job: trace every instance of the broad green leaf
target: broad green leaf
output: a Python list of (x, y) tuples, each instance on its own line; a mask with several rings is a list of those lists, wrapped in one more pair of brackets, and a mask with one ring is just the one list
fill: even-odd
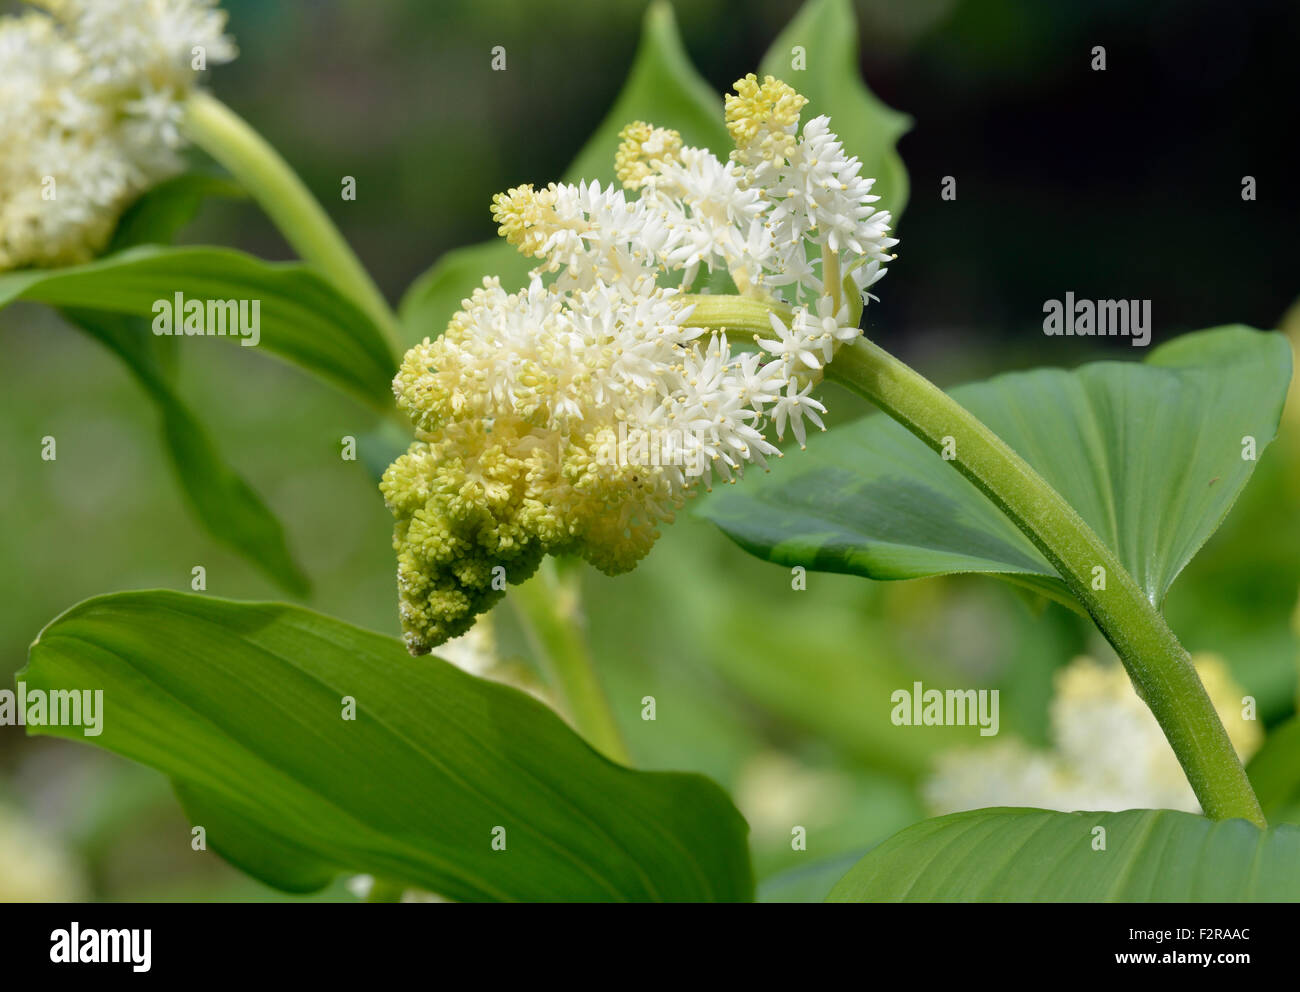
[(379, 329), (359, 309), (308, 266), (301, 263), (269, 263), (236, 251), (221, 248), (139, 246), (78, 266), (49, 270), (23, 270), (0, 275), (0, 308), (18, 300), (152, 317), (156, 300), (173, 300), (178, 292), (187, 300), (260, 300), (260, 340), (258, 346), (316, 374), (376, 407), (386, 407), (391, 397), (391, 381), (397, 362)]
[(67, 310), (64, 316), (119, 356), (159, 408), (164, 443), (177, 478), (197, 519), (213, 537), (244, 556), (290, 593), (305, 596), (311, 588), (308, 580), (291, 556), (281, 524), (249, 484), (225, 461), (211, 436), (169, 385), (155, 353), (155, 339), (142, 320), (118, 314), (97, 311)]
[(642, 37), (627, 80), (610, 111), (565, 172), (566, 182), (599, 180), (604, 184), (616, 182), (614, 159), (620, 142), (619, 133), (627, 124), (640, 120), (679, 131), (686, 146), (707, 147), (724, 160), (732, 144), (724, 123), (723, 99), (695, 70), (681, 40), (671, 5), (666, 2), (651, 3), (645, 14)]
[[(1243, 457), (1243, 438), (1253, 438), (1257, 456), (1275, 435), (1291, 372), (1291, 351), (1284, 337), (1237, 326), (1192, 333), (1154, 350), (1144, 363), (1098, 362), (1070, 372), (1048, 369), (1006, 375), (955, 389), (951, 393), (1039, 471), (1115, 551), (1154, 604), (1159, 604), (1176, 576), (1219, 525), (1250, 476), (1256, 462)], [(776, 562), (885, 580), (964, 572), (991, 573), (1034, 588), (1067, 604), (1072, 601), (1063, 583), (1030, 541), (954, 468), (891, 419), (876, 414), (812, 439), (807, 452), (793, 452), (765, 476), (752, 476), (707, 498), (699, 511), (750, 552)]]
[[(758, 76), (771, 75), (788, 83), (810, 100), (801, 118), (806, 121), (823, 114), (830, 117), (832, 129), (840, 136), (848, 153), (857, 156), (863, 164), (862, 175), (877, 178), (872, 192), (882, 198), (877, 207), (892, 210), (896, 227), (908, 199), (908, 175), (894, 145), (911, 128), (911, 118), (886, 106), (869, 91), (862, 81), (858, 53), (858, 27), (850, 0), (808, 0), (797, 16), (775, 40), (762, 61)], [(795, 47), (803, 48), (804, 70), (794, 69)]]
[[(731, 145), (724, 123), (722, 100), (693, 68), (682, 44), (670, 4), (657, 1), (646, 10), (642, 38), (628, 78), (613, 107), (563, 175), (566, 182), (599, 180), (603, 185), (615, 181), (614, 160), (622, 127), (638, 119), (679, 130), (687, 144), (711, 148), (720, 154)], [(509, 291), (522, 287), (533, 264), (501, 238), (450, 251), (412, 284), (401, 302), (398, 313), (407, 345), (439, 335), (464, 298), (480, 285), (484, 276), (497, 275)], [(544, 185), (550, 177), (520, 177), (518, 181)]]
[(860, 861), (863, 855), (860, 850), (819, 860), (804, 867), (788, 869), (761, 882), (758, 888), (758, 901), (764, 903), (817, 903), (824, 902), (833, 888), (844, 875)]
[(1300, 717), (1294, 717), (1269, 732), (1262, 747), (1248, 763), (1247, 772), (1267, 819), (1271, 822), (1296, 822), (1296, 814), (1300, 812)]
[[(298, 892), (318, 888), (340, 872), (362, 873), (462, 900), (748, 900), (753, 893), (744, 822), (719, 787), (696, 775), (636, 772), (613, 764), (594, 752), (549, 709), (517, 690), (475, 678), (436, 658), (411, 658), (397, 641), (297, 607), (242, 603), (189, 594), (158, 591), (116, 594), (85, 601), (51, 623), (33, 645), (23, 673), (28, 690), (104, 689), (102, 735), (84, 738), (80, 727), (36, 727), (28, 730), (96, 744), (166, 773), (213, 849), (262, 881)], [(505, 850), (493, 850), (492, 840), (504, 828)], [(355, 719), (343, 718), (348, 700), (355, 700)]]
[(1171, 902), (1300, 901), (1300, 827), (1286, 825), (1262, 831), (1244, 820), (1213, 821), (1190, 813), (1162, 810), (1064, 813), (1030, 809), (993, 808), (953, 814), (915, 824), (869, 852), (831, 891), (829, 902), (1037, 902)]
[(211, 197), (238, 198), (245, 196), (243, 189), (231, 179), (220, 176), (194, 172), (182, 174), (164, 181), (141, 195), (122, 215), (105, 254), (109, 254), (142, 244), (170, 244), (178, 232), (193, 219), (204, 199)]

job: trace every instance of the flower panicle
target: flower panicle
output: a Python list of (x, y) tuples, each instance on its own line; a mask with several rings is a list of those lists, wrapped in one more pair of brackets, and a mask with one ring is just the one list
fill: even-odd
[[(741, 79), (726, 105), (726, 122), (736, 147), (726, 159), (684, 143), (680, 133), (641, 120), (624, 127), (614, 164), (618, 181), (520, 185), (494, 197), (491, 211), (502, 237), (536, 263), (527, 286), (510, 293), (494, 278), (485, 278), (440, 335), (409, 350), (393, 383), (398, 405), (415, 426), (416, 440), (385, 474), (381, 488), (394, 516), (401, 612), (408, 648), (418, 655), (463, 632), (513, 584), (529, 577), (546, 554), (577, 554), (610, 575), (630, 569), (650, 550), (660, 531), (698, 490), (739, 480), (748, 466), (764, 467), (788, 429), (802, 448), (810, 425), (824, 430), (825, 406), (811, 394), (838, 349), (861, 334), (846, 292), (862, 294), (883, 275), (890, 255), (889, 219), (823, 116), (799, 127), (806, 100), (784, 82)], [(686, 294), (705, 275), (731, 281), (740, 295), (780, 305), (767, 334), (739, 349), (724, 330), (696, 324)]]

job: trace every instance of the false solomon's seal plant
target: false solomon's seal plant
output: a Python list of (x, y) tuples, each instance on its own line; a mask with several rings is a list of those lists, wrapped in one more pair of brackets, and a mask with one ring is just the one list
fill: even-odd
[[(261, 347), (338, 387), (404, 432), (396, 451), (378, 430), (360, 442), (395, 522), (401, 642), (298, 607), (161, 591), (105, 595), (73, 607), (43, 630), (20, 677), (31, 691), (101, 684), (109, 706), (98, 744), (165, 771), (216, 851), (264, 881), (290, 891), (317, 890), (342, 873), (374, 876), (373, 898), (415, 887), (455, 899), (752, 899), (745, 825), (723, 791), (700, 776), (636, 772), (583, 633), (578, 558), (611, 575), (633, 569), (691, 500), (748, 550), (772, 560), (891, 578), (972, 570), (995, 572), (1065, 602), (1095, 621), (1164, 734), (1204, 813), (983, 810), (922, 822), (874, 850), (831, 894), (840, 899), (904, 898), (907, 878), (952, 880), (978, 863), (953, 858), (970, 830), (1008, 845), (1033, 837), (1069, 887), (1056, 898), (1168, 897), (1135, 866), (1163, 836), (1199, 853), (1178, 891), (1292, 899), (1300, 890), (1294, 828), (1267, 829), (1260, 803), (1194, 666), (1157, 607), (1168, 584), (1223, 517), (1251, 469), (1238, 458), (1220, 484), (1151, 511), (1154, 482), (1116, 494), (1120, 469), (1144, 455), (1088, 418), (1090, 395), (1165, 401), (1172, 411), (1230, 408), (1233, 426), (1268, 444), (1289, 378), (1289, 351), (1280, 337), (1234, 328), (1203, 332), (1156, 351), (1148, 362), (1029, 376), (949, 396), (874, 342), (863, 315), (894, 251), (906, 177), (891, 147), (903, 126), (857, 80), (850, 6), (843, 0), (811, 0), (757, 71), (719, 100), (689, 67), (666, 5), (653, 4), (629, 87), (567, 181), (515, 185), (490, 204), (502, 241), (454, 255), (414, 285), (396, 315), (314, 196), (265, 139), (208, 91), (208, 70), (235, 57), (222, 12), (205, 0), (54, 0), (0, 23), (0, 302), (44, 301), (121, 357), (163, 412), (169, 453), (199, 523), (295, 595), (309, 590), (278, 522), (181, 401), (147, 327), (155, 301), (177, 295), (261, 300)], [(785, 469), (842, 451), (834, 477), (870, 470), (871, 453), (886, 450), (899, 501), (965, 477), (947, 504), (897, 506), (884, 531), (893, 559), (841, 522), (858, 509), (853, 497), (832, 495), (820, 480), (790, 498)], [(249, 195), (303, 259), (276, 265), (230, 249), (168, 243), (204, 196)], [(506, 670), (487, 657), (456, 668), (468, 645), (494, 645), (482, 626), (508, 591), (550, 685), (535, 698), (477, 675)], [(947, 559), (933, 536), (952, 523), (953, 506), (977, 516), (1015, 554), (979, 559), (992, 540)], [(878, 416), (824, 430), (826, 381), (866, 398), (923, 446)], [(1051, 451), (1072, 469), (1040, 472), (1044, 451), (1009, 433), (1031, 410), (1063, 420)], [(1178, 536), (1174, 552), (1118, 537), (1132, 502)], [(1104, 824), (1114, 838), (1105, 863), (1079, 861), (1088, 832)], [(995, 875), (962, 891), (1019, 899), (1018, 881)], [(802, 84), (788, 54), (796, 46), (821, 67)], [(1115, 472), (1087, 472), (1108, 444), (1115, 447)], [(1225, 447), (1208, 441), (1186, 457), (1197, 465)], [(230, 178), (189, 168), (204, 153)], [(76, 736), (76, 728), (36, 726), (34, 732)], [(801, 448), (777, 464), (787, 434)], [(1079, 499), (1081, 477), (1102, 488)], [(802, 530), (833, 535), (817, 547)]]
[[(952, 438), (953, 463), (1017, 524), (1054, 566), (1119, 654), (1168, 736), (1207, 814), (1264, 821), (1243, 769), (1183, 647), (1112, 551), (1028, 464), (964, 408), (869, 340), (838, 352), (858, 337), (865, 290), (885, 274), (890, 218), (823, 115), (799, 127), (804, 98), (781, 80), (749, 75), (726, 100), (727, 127), (736, 144), (726, 165), (707, 150), (684, 147), (678, 133), (643, 122), (628, 124), (618, 154), (619, 178), (638, 198), (596, 183), (515, 188), (493, 202), (502, 236), (540, 262), (526, 290), (508, 295), (489, 277), (441, 337), (409, 351), (395, 384), (399, 406), (411, 415), (421, 438), (385, 474), (383, 492), (396, 515), (403, 625), (411, 651), (421, 653), (464, 631), (501, 593), (492, 589), (495, 565), (527, 579), (544, 553), (577, 552), (607, 572), (626, 571), (642, 557), (694, 485), (716, 473), (728, 482), (778, 449), (759, 430), (771, 418), (779, 437), (788, 420), (802, 445), (806, 418), (818, 424), (823, 407), (810, 391), (826, 374), (869, 399), (938, 451)], [(599, 455), (616, 447), (620, 425), (638, 434), (667, 433), (670, 464), (653, 467)], [(724, 268), (740, 291), (735, 295), (691, 295), (701, 269)], [(1114, 577), (1104, 592), (1093, 587), (1097, 566)], [(692, 480), (679, 465), (703, 462), (702, 474)], [(757, 352), (732, 352), (738, 339), (756, 343)]]

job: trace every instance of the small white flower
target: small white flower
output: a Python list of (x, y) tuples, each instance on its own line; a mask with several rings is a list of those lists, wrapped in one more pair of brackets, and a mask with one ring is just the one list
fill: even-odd
[(807, 418), (819, 428), (825, 430), (824, 425), (818, 414), (827, 412), (825, 407), (809, 395), (815, 383), (810, 381), (802, 389), (798, 388), (797, 381), (791, 377), (787, 385), (786, 394), (778, 399), (772, 410), (775, 421), (778, 439), (783, 438), (785, 425), (788, 418), (795, 437), (801, 448), (805, 448), (806, 436), (803, 419)]
[(769, 314), (770, 323), (777, 337), (773, 339), (758, 339), (757, 344), (770, 354), (783, 362), (789, 375), (798, 364), (815, 371), (821, 369), (822, 364), (817, 353), (818, 348), (815, 336), (808, 333), (805, 310), (797, 310), (788, 327), (774, 312)]
[(861, 331), (857, 326), (850, 323), (847, 305), (842, 303), (838, 308), (830, 297), (823, 297), (818, 300), (816, 317), (809, 314), (804, 318), (807, 324), (818, 329), (824, 356), (827, 363), (831, 360), (836, 349), (841, 345), (854, 340), (861, 336)]

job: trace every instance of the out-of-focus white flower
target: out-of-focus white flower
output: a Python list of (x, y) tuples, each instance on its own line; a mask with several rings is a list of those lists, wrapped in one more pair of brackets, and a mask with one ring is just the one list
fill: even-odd
[(556, 708), (555, 700), (549, 691), (526, 666), (519, 662), (504, 658), (500, 654), (490, 616), (481, 617), (467, 632), (440, 645), (437, 650), (438, 657), (473, 675), (518, 689), (531, 695), (552, 709)]
[(123, 208), (141, 192), (180, 169), (182, 103), (206, 67), (231, 60), (236, 50), (224, 31), (225, 15), (209, 0), (48, 0), (38, 5), (48, 10), (0, 18), (0, 271), (21, 267), (68, 265), (88, 260), (104, 246)]
[[(512, 584), (527, 579), (545, 554), (578, 554), (611, 575), (633, 568), (692, 494), (718, 480), (730, 482), (779, 451), (765, 433), (772, 426), (779, 441), (788, 425), (802, 447), (809, 423), (823, 429), (824, 406), (810, 395), (839, 346), (856, 338), (864, 289), (882, 276), (894, 239), (888, 237), (889, 214), (873, 208), (871, 186), (822, 117), (798, 132), (803, 99), (783, 82), (749, 76), (726, 102), (726, 122), (737, 146), (727, 161), (684, 143), (677, 132), (638, 121), (625, 127), (615, 163), (622, 188), (591, 182), (516, 187), (493, 198), (500, 235), (537, 263), (527, 288), (507, 294), (496, 278), (486, 278), (441, 336), (410, 349), (393, 384), (399, 404), (416, 427), (416, 442), (386, 472), (381, 487), (395, 517), (401, 615), (409, 649), (420, 654), (465, 631), (503, 592), (492, 571), (501, 567)], [(693, 323), (695, 304), (684, 298), (705, 273), (726, 273), (741, 296), (779, 310), (757, 354), (731, 348), (725, 328)]]
[(75, 901), (86, 898), (85, 880), (67, 853), (52, 840), (50, 836), (10, 807), (0, 803), (0, 903), (19, 902), (52, 902)]
[[(344, 883), (349, 892), (359, 900), (368, 900), (375, 886), (374, 876), (362, 874), (349, 877)], [(445, 903), (450, 900), (433, 893), (418, 889), (404, 889), (400, 896), (400, 903)]]
[(750, 826), (755, 843), (769, 845), (790, 840), (792, 827), (797, 825), (810, 829), (831, 824), (842, 816), (847, 797), (852, 794), (854, 784), (852, 778), (834, 769), (810, 767), (779, 751), (763, 751), (753, 757), (742, 768), (735, 786), (735, 801)]
[(486, 677), (498, 664), (495, 640), (488, 618), (483, 618), (465, 633), (444, 643), (439, 649), (438, 656), (442, 659), (471, 674), (480, 677)]
[[(1022, 806), (1066, 811), (1159, 808), (1200, 812), (1200, 808), (1173, 751), (1150, 710), (1138, 696), (1123, 668), (1080, 657), (1056, 675), (1056, 694), (1050, 707), (1052, 750), (1036, 751), (1014, 738), (981, 748), (956, 749), (941, 756), (922, 792), (936, 814), (996, 806)], [(1222, 659), (1204, 653), (1193, 658), (1197, 670), (1239, 756), (1244, 762), (1259, 746), (1263, 736), (1256, 722), (1242, 718), (1242, 689), (1233, 682)]]
[(225, 34), (226, 14), (217, 7), (217, 0), (32, 0), (34, 5), (46, 8), (59, 20), (68, 39), (84, 54), (89, 80), (97, 87), (113, 93), (137, 92), (146, 90), (183, 92), (196, 82), (198, 66), (222, 64), (233, 60), (238, 52), (232, 40)]

